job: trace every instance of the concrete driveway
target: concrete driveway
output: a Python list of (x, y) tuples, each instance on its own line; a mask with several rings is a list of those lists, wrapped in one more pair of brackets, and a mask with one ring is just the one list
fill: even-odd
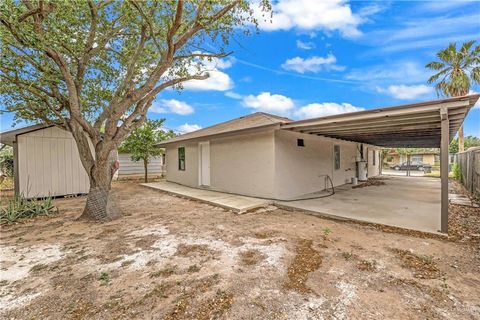
[[(407, 176), (407, 171), (403, 170), (384, 169), (383, 168), (382, 173), (383, 175), (400, 176)], [(410, 172), (410, 176), (423, 177), (424, 175), (424, 171), (412, 170)]]
[(437, 233), (440, 228), (441, 219), (440, 214), (440, 178), (415, 177), (381, 176), (382, 181), (386, 184), (378, 186), (374, 185), (352, 189), (350, 184), (335, 188), (335, 194), (329, 197), (289, 202), (278, 202), (281, 206), (308, 211), (310, 213), (338, 217), (353, 220), (357, 220), (416, 230), (433, 233)]

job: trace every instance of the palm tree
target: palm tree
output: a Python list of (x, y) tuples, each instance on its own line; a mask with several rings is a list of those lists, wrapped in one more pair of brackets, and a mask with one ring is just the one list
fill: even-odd
[[(440, 61), (435, 61), (426, 65), (426, 68), (437, 71), (437, 73), (431, 76), (428, 80), (429, 84), (435, 83), (435, 87), (437, 94), (451, 97), (467, 95), (474, 84), (480, 84), (480, 45), (478, 45), (472, 50), (476, 41), (472, 40), (463, 44), (459, 51), (457, 52), (456, 43), (452, 43), (445, 49), (438, 52), (437, 56)], [(458, 135), (459, 139), (459, 152), (463, 152), (464, 148), (463, 125), (459, 129)]]

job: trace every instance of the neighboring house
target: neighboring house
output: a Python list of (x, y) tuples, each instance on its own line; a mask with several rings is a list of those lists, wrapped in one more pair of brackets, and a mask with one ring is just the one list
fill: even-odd
[(188, 186), (206, 188), (213, 190), (251, 196), (283, 200), (293, 199), (301, 195), (317, 192), (330, 187), (330, 178), (335, 187), (351, 182), (352, 178), (357, 176), (357, 160), (360, 160), (360, 149), (368, 163), (368, 177), (379, 175), (379, 147), (337, 139), (280, 129), (281, 125), (294, 122), (289, 119), (259, 112), (173, 138), (157, 145), (166, 149), (167, 180)]
[[(431, 166), (438, 165), (440, 160), (440, 150), (435, 148), (427, 148), (423, 149), (418, 149), (410, 155), (410, 161), (413, 163), (421, 163), (431, 165)], [(407, 161), (407, 155), (398, 153), (398, 150), (393, 149), (388, 153), (387, 153), (385, 162), (389, 167), (401, 164)]]

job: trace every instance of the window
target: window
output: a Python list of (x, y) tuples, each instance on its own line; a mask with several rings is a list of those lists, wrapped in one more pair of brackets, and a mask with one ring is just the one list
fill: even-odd
[(304, 140), (305, 139), (297, 139), (297, 146), (301, 147), (305, 147)]
[(340, 146), (338, 145), (334, 145), (334, 166), (335, 170), (341, 169), (340, 168)]
[(179, 147), (178, 150), (178, 169), (182, 171), (185, 171), (185, 147)]
[(373, 150), (373, 165), (376, 165), (376, 154), (377, 154), (376, 150)]
[(423, 155), (412, 155), (411, 158), (411, 162), (416, 163), (422, 163), (423, 161)]

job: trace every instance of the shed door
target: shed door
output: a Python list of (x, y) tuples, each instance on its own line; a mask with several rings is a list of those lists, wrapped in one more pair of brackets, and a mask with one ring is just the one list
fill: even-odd
[(203, 186), (209, 186), (210, 184), (210, 147), (209, 142), (200, 142), (199, 145), (199, 150), (200, 154), (199, 161), (199, 173), (200, 173), (199, 177), (200, 179), (199, 184)]

